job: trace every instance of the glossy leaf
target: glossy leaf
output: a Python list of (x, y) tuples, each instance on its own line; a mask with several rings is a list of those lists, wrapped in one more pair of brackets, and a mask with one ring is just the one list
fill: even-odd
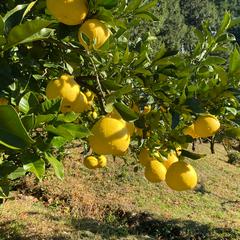
[(48, 29), (44, 29), (52, 22), (42, 19), (35, 19), (37, 20), (32, 20), (16, 26), (9, 32), (7, 40), (8, 44), (8, 47), (23, 43), (30, 42), (36, 40), (40, 40), (41, 38), (45, 38), (49, 36), (49, 31), (52, 32), (52, 30)]
[(139, 118), (138, 114), (133, 111), (133, 110), (123, 103), (121, 102), (117, 102), (113, 104), (115, 105), (114, 106), (119, 113), (122, 117), (124, 120), (129, 121), (133, 121), (138, 119)]
[(28, 6), (28, 4), (24, 4), (20, 5), (17, 5), (17, 6), (6, 13), (3, 19), (4, 19), (5, 25), (5, 29), (4, 29), (6, 36), (10, 30), (15, 26), (21, 23), (23, 16), (24, 13)]
[(20, 149), (28, 147), (33, 143), (33, 141), (28, 134), (16, 111), (12, 106), (7, 105), (4, 105), (0, 106), (0, 144), (1, 144), (9, 148), (16, 149)]
[(65, 145), (68, 141), (67, 139), (61, 136), (54, 136), (50, 143), (52, 147), (53, 146), (55, 148), (60, 148)]
[(55, 99), (51, 100), (48, 99), (44, 101), (41, 105), (41, 109), (43, 113), (49, 113), (51, 114), (55, 112), (59, 112), (61, 104), (61, 100), (62, 101), (59, 97), (59, 99)]
[(79, 115), (79, 113), (70, 112), (63, 114), (59, 114), (56, 119), (58, 121), (60, 121), (68, 123), (72, 122), (78, 119)]
[(55, 173), (58, 178), (62, 180), (64, 177), (64, 168), (62, 162), (58, 161), (54, 156), (48, 153), (45, 153), (44, 155), (46, 159), (51, 165), (54, 169)]
[(23, 165), (23, 169), (28, 172), (31, 172), (36, 175), (36, 177), (40, 180), (42, 179), (45, 173), (45, 161), (42, 159), (35, 160), (35, 159), (32, 160), (30, 159), (29, 163), (27, 163)]
[(138, 9), (134, 12), (136, 13), (143, 12), (141, 11), (146, 11), (154, 7), (159, 2), (156, 0), (152, 0), (154, 1), (149, 1), (149, 2), (137, 8)]
[(89, 130), (85, 127), (78, 124), (68, 123), (60, 125), (57, 127), (55, 127), (51, 125), (48, 125), (46, 129), (47, 131), (59, 136), (66, 138), (67, 140), (71, 140), (75, 138), (83, 138), (88, 136), (91, 134)]
[(222, 21), (219, 29), (217, 33), (217, 36), (223, 33), (223, 32), (227, 30), (230, 25), (231, 21), (231, 14), (228, 12), (226, 12)]
[(39, 105), (39, 102), (37, 97), (34, 93), (30, 91), (31, 92), (26, 93), (20, 100), (19, 105), (19, 111), (20, 111), (26, 114), (33, 108)]
[(229, 137), (233, 138), (240, 139), (240, 128), (235, 127), (233, 128), (229, 128), (224, 131), (224, 134)]
[(1, 15), (0, 16), (0, 35), (4, 35), (4, 21)]
[(118, 0), (97, 0), (96, 3), (98, 6), (101, 6), (107, 9), (110, 9), (116, 7), (118, 3)]
[(11, 180), (15, 180), (21, 177), (25, 176), (26, 172), (23, 167), (19, 167), (13, 171), (9, 174), (8, 174), (7, 178)]
[(235, 48), (231, 54), (230, 57), (229, 68), (229, 72), (232, 74), (236, 72), (240, 71), (240, 55), (239, 51), (237, 47), (235, 47)]

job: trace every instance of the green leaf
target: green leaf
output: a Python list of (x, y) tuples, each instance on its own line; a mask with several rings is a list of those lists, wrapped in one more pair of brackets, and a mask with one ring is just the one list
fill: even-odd
[(58, 115), (56, 120), (59, 121), (65, 122), (69, 123), (74, 121), (78, 119), (79, 115), (79, 113), (71, 112), (67, 112), (69, 113), (61, 114)]
[(37, 1), (34, 1), (28, 4), (28, 5), (23, 14), (22, 19), (23, 20), (25, 16), (29, 13), (37, 2), (39, 0), (35, 0)]
[(7, 198), (9, 194), (9, 181), (6, 179), (1, 179), (0, 182), (0, 199)]
[(37, 97), (36, 94), (30, 91), (31, 92), (27, 92), (20, 100), (19, 105), (19, 111), (20, 111), (26, 114), (32, 109), (30, 108), (34, 108), (39, 105), (39, 102)]
[(6, 178), (9, 174), (13, 172), (17, 169), (17, 165), (16, 165), (9, 161), (5, 161), (1, 164), (0, 165), (0, 179)]
[(122, 58), (122, 62), (123, 64), (127, 63), (128, 60), (130, 55), (129, 48), (128, 46), (127, 46), (123, 56)]
[(132, 86), (130, 85), (126, 85), (128, 86), (123, 87), (117, 91), (114, 92), (109, 95), (106, 100), (107, 103), (113, 103), (117, 98), (121, 98), (124, 95), (128, 93), (132, 92)]
[(224, 68), (220, 66), (215, 65), (213, 66), (215, 71), (218, 75), (221, 80), (221, 84), (224, 86), (227, 84), (228, 80), (228, 75)]
[(46, 153), (44, 154), (46, 159), (51, 165), (54, 169), (55, 173), (58, 178), (62, 180), (64, 177), (64, 167), (62, 163), (63, 162), (58, 161), (54, 156), (48, 153)]
[(144, 68), (140, 67), (134, 70), (135, 75), (136, 74), (140, 74), (139, 73), (144, 75), (145, 76), (152, 76), (152, 75), (151, 71), (148, 70)]
[(60, 148), (65, 145), (68, 141), (66, 138), (59, 136), (54, 136), (50, 143), (54, 148)]
[(152, 0), (154, 1), (149, 1), (149, 2), (145, 4), (140, 7), (139, 6), (135, 12), (136, 13), (137, 13), (141, 12), (146, 11), (156, 6), (158, 2), (157, 0)]
[(109, 90), (117, 90), (123, 87), (122, 85), (117, 83), (117, 82), (114, 81), (114, 79), (112, 80), (106, 80), (101, 82), (104, 87), (105, 88)]
[(114, 52), (113, 61), (114, 64), (118, 64), (119, 62), (119, 55), (120, 55), (118, 50), (117, 50)]
[(240, 128), (236, 127), (232, 128), (229, 128), (224, 131), (224, 134), (229, 137), (236, 139), (240, 139)]
[(18, 25), (11, 29), (11, 31), (10, 31), (7, 39), (8, 45), (7, 47), (12, 46), (19, 44), (41, 39), (41, 37), (46, 38), (44, 37), (49, 36), (49, 31), (52, 32), (52, 30), (46, 29), (45, 28), (52, 22), (42, 19), (38, 19), (34, 20), (28, 21), (22, 24)]
[(202, 63), (202, 65), (221, 65), (226, 63), (226, 59), (222, 58), (223, 57), (213, 56), (208, 56)]
[(6, 13), (3, 19), (5, 23), (5, 29), (4, 29), (6, 36), (10, 30), (15, 26), (21, 23), (23, 16), (24, 13), (28, 6), (28, 4), (23, 4), (21, 5), (17, 5), (17, 6)]
[(238, 114), (238, 110), (236, 108), (230, 107), (225, 107), (225, 109), (226, 111), (231, 113), (232, 115), (236, 116)]
[(20, 149), (28, 147), (34, 142), (30, 137), (27, 132), (16, 111), (12, 106), (8, 105), (1, 105), (0, 108), (0, 144), (1, 144), (9, 148), (16, 149)]
[(125, 9), (125, 13), (129, 13), (137, 9), (141, 3), (143, 1), (141, 0), (132, 0), (134, 1), (129, 1), (128, 4), (127, 8)]
[(35, 118), (34, 114), (28, 114), (30, 115), (26, 115), (21, 118), (21, 120), (24, 126), (27, 130), (33, 129), (35, 126)]
[(231, 24), (230, 22), (229, 28), (236, 27), (234, 26), (240, 25), (240, 17), (238, 17), (233, 19), (232, 18)]
[(45, 123), (49, 123), (50, 122), (56, 118), (56, 115), (54, 114), (52, 114), (40, 115), (42, 114), (36, 116), (35, 114), (35, 127), (38, 127)]
[(43, 177), (45, 173), (45, 162), (44, 160), (40, 158), (40, 159), (34, 161), (34, 159), (31, 161), (30, 159), (29, 163), (27, 163), (23, 165), (23, 169), (27, 172), (31, 172), (35, 174), (38, 179), (41, 180)]
[(4, 35), (4, 21), (1, 15), (0, 16), (0, 35)]
[(194, 28), (194, 33), (195, 35), (198, 39), (200, 43), (203, 43), (204, 41), (204, 36), (202, 32), (196, 28)]
[(102, 7), (100, 7), (95, 17), (96, 18), (100, 20), (107, 21), (105, 22), (112, 23), (114, 19), (112, 13), (112, 11), (110, 10), (108, 10)]
[(197, 160), (206, 156), (206, 154), (199, 154), (188, 151), (184, 149), (182, 149), (181, 154), (181, 156), (189, 158), (193, 160)]
[(217, 36), (221, 35), (222, 33), (226, 31), (229, 27), (231, 22), (231, 16), (230, 12), (226, 12), (222, 21), (219, 29), (216, 35)]
[(41, 105), (41, 108), (43, 113), (49, 113), (51, 114), (55, 112), (59, 112), (61, 104), (61, 100), (62, 101), (59, 97), (58, 99), (48, 100), (50, 99), (45, 100)]
[(4, 45), (6, 42), (6, 40), (4, 36), (2, 35), (0, 35), (0, 46)]
[(55, 135), (63, 137), (67, 139), (68, 140), (73, 140), (73, 137), (70, 132), (66, 129), (61, 127), (61, 125), (57, 127), (56, 127), (52, 125), (48, 125), (46, 128), (47, 131)]
[(129, 121), (133, 121), (138, 119), (139, 118), (138, 114), (133, 111), (133, 110), (123, 103), (121, 102), (117, 102), (113, 104), (115, 105), (114, 106), (119, 113), (122, 117), (124, 120)]
[(18, 167), (18, 168), (14, 170), (14, 171), (9, 174), (7, 178), (11, 180), (15, 180), (21, 177), (25, 176), (26, 172), (23, 167)]
[(231, 53), (229, 63), (229, 73), (234, 74), (232, 73), (239, 72), (240, 70), (240, 55), (239, 51), (237, 47), (235, 47), (234, 51)]
[(73, 137), (74, 138), (83, 138), (88, 137), (91, 133), (88, 128), (79, 124), (69, 123), (65, 123), (67, 124), (63, 124), (59, 126), (59, 128), (64, 129), (66, 129)]
[(71, 140), (75, 138), (81, 138), (88, 137), (91, 133), (87, 128), (78, 124), (68, 123), (64, 124), (62, 124), (57, 127), (55, 127), (52, 125), (48, 125), (46, 129), (47, 131), (59, 136), (61, 136), (67, 139), (67, 140)]
[(159, 18), (152, 13), (151, 12), (143, 11), (142, 12), (138, 12), (135, 16), (140, 18), (144, 20), (157, 21), (159, 21)]
[(96, 3), (98, 6), (101, 6), (107, 9), (111, 9), (117, 6), (118, 2), (118, 0), (97, 0)]

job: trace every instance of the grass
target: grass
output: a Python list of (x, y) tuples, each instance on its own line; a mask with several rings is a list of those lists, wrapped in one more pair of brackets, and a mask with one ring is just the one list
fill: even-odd
[(199, 144), (196, 152), (208, 153), (207, 157), (197, 161), (191, 161), (199, 176), (199, 183), (195, 191), (175, 192), (169, 189), (165, 183), (157, 184), (148, 183), (143, 176), (143, 168), (139, 167), (138, 172), (134, 171), (136, 165), (133, 159), (128, 159), (127, 166), (122, 159), (109, 160), (108, 168), (95, 171), (87, 169), (83, 166), (79, 148), (68, 149), (69, 154), (64, 161), (66, 172), (64, 181), (57, 180), (51, 173), (40, 184), (31, 176), (26, 177), (19, 185), (20, 190), (14, 192), (12, 200), (7, 200), (0, 208), (0, 239), (128, 239), (132, 240), (137, 239), (218, 239), (229, 240), (240, 239), (240, 232), (236, 229), (240, 229), (240, 168), (228, 163), (225, 151), (221, 145), (217, 145), (215, 155), (210, 154), (210, 150), (206, 144)]

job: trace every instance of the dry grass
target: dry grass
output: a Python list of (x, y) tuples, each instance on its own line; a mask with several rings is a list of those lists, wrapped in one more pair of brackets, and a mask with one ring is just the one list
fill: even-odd
[[(204, 230), (209, 239), (221, 239), (214, 236), (216, 230), (218, 236), (225, 236), (222, 239), (237, 239), (233, 234), (228, 238), (221, 231), (226, 232), (240, 228), (240, 181), (239, 177), (240, 169), (227, 163), (226, 154), (222, 146), (217, 145), (216, 154), (212, 156), (206, 144), (197, 145), (197, 152), (209, 153), (207, 157), (198, 161), (191, 161), (199, 175), (199, 184), (195, 191), (191, 191), (180, 193), (170, 190), (165, 183), (157, 184), (148, 183), (143, 177), (143, 170), (140, 166), (139, 172), (134, 172), (134, 159), (129, 159), (126, 165), (122, 159), (109, 160), (108, 168), (94, 171), (84, 168), (80, 154), (80, 148), (69, 149), (69, 154), (64, 161), (66, 171), (64, 181), (58, 181), (51, 172), (40, 184), (32, 177), (26, 177), (21, 184), (21, 191), (14, 194), (14, 200), (8, 200), (0, 207), (0, 239), (156, 239), (156, 237), (150, 237), (151, 231), (159, 225), (163, 226), (160, 239), (170, 239), (167, 233), (177, 231), (184, 235), (181, 239), (196, 239), (189, 237), (195, 234), (189, 230), (194, 229), (200, 233)], [(150, 213), (151, 218), (147, 215), (142, 213)], [(212, 235), (207, 235), (207, 230)], [(138, 232), (138, 236), (133, 235)]]

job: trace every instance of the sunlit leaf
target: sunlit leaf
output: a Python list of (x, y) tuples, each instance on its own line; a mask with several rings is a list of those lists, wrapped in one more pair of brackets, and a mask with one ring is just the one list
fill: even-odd
[(64, 168), (62, 162), (58, 161), (54, 156), (48, 153), (46, 153), (44, 154), (46, 159), (51, 165), (54, 169), (55, 173), (58, 178), (62, 180), (64, 177)]

